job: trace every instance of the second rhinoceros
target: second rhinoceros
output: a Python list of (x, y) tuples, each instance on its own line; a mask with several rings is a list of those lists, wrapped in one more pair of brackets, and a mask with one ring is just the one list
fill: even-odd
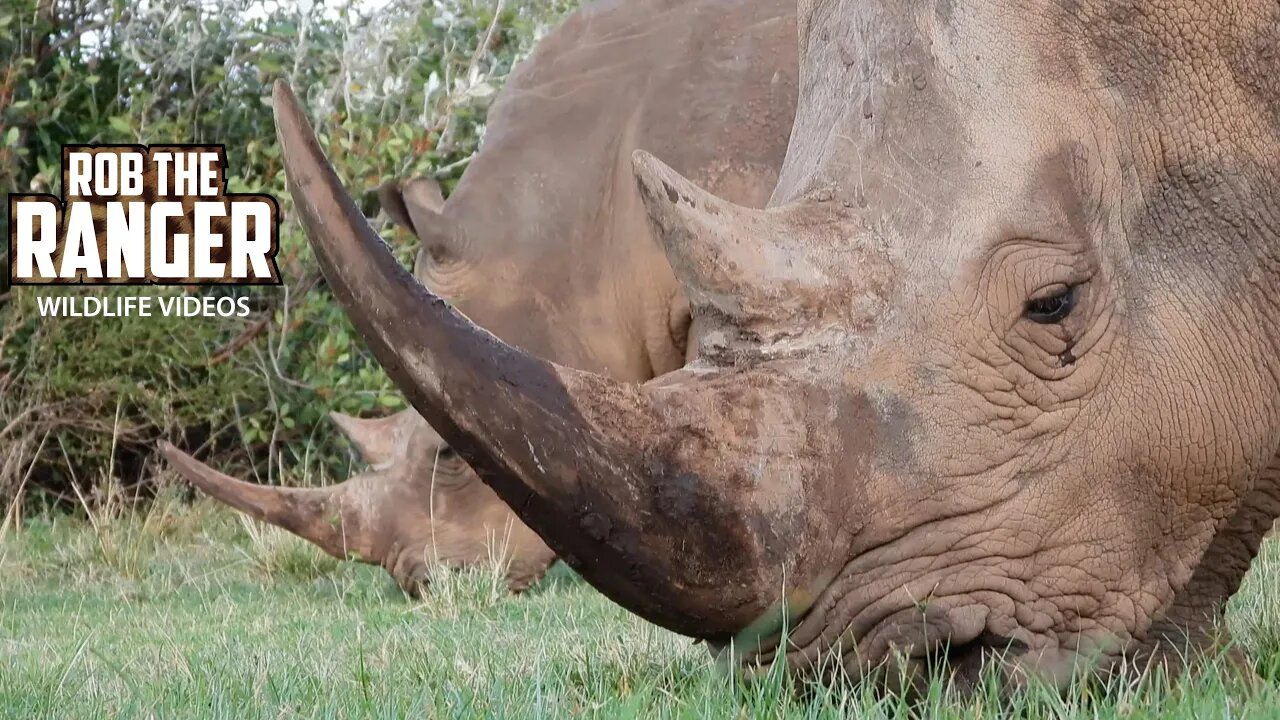
[[(415, 231), (423, 243), (414, 269), (418, 280), (505, 341), (558, 363), (626, 381), (643, 381), (684, 365), (690, 321), (688, 305), (651, 227), (631, 169), (631, 154), (638, 147), (653, 149), (708, 188), (745, 206), (763, 207), (775, 183), (794, 114), (797, 76), (795, 5), (792, 0), (614, 0), (591, 5), (570, 15), (513, 74), (490, 111), (485, 143), (446, 203), (433, 180), (420, 179), (383, 186), (380, 200), (393, 219)], [(414, 410), (384, 419), (335, 418), (372, 468), (334, 487), (308, 489), (259, 486), (226, 476), (169, 447), (165, 455), (193, 484), (224, 503), (304, 537), (333, 556), (379, 563), (410, 594), (418, 592), (432, 564), (465, 565), (496, 559), (506, 564), (509, 584), (517, 592), (539, 578), (556, 557), (467, 466)]]

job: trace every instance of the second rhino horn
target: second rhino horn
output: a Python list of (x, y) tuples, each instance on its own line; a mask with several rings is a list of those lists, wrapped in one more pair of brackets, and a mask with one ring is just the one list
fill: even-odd
[(418, 420), (415, 410), (407, 409), (390, 416), (379, 418), (360, 418), (335, 411), (330, 413), (330, 417), (357, 449), (365, 462), (374, 467), (385, 467), (397, 458), (403, 456), (413, 423)]

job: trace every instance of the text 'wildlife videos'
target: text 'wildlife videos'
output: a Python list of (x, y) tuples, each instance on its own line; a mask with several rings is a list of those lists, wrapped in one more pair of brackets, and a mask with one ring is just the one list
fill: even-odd
[(155, 317), (247, 317), (251, 311), (248, 298), (180, 296), (159, 297), (147, 296), (41, 296), (36, 298), (40, 317), (104, 318)]

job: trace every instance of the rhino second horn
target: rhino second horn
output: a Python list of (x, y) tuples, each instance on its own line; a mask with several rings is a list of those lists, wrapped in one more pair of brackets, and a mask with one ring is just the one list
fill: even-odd
[(334, 411), (330, 412), (330, 417), (357, 449), (365, 462), (374, 467), (385, 467), (398, 457), (403, 456), (412, 424), (417, 419), (415, 411), (408, 409), (386, 417), (378, 418), (361, 418)]
[(346, 483), (324, 488), (290, 488), (265, 486), (242, 481), (217, 471), (163, 440), (158, 447), (166, 459), (189, 482), (207, 495), (256, 519), (284, 529), (314, 544), (329, 555), (339, 559), (356, 559), (371, 563), (381, 563), (376, 541), (368, 536), (366, 529), (372, 524), (355, 516), (362, 504), (352, 497), (350, 488)]
[(745, 277), (760, 260), (761, 248), (758, 239), (747, 232), (762, 212), (735, 205), (719, 199), (683, 177), (649, 153), (637, 150), (633, 155), (633, 166), (641, 194), (656, 232), (661, 239), (676, 276), (685, 288), (693, 308), (710, 307), (732, 319), (742, 315), (741, 301), (753, 278)]
[(633, 156), (633, 167), (644, 203), (674, 271), (688, 294), (693, 313), (712, 314), (741, 327), (795, 319), (798, 314), (811, 314), (814, 308), (805, 306), (806, 298), (819, 295), (831, 282), (827, 275), (831, 267), (850, 267), (861, 262), (861, 243), (840, 241), (856, 220), (835, 204), (795, 204), (764, 210), (741, 207), (708, 193), (647, 152), (637, 150)]
[[(282, 81), (273, 92), (277, 125), (290, 192), (329, 286), (376, 357), (413, 406), (525, 522), (592, 585), (640, 616), (684, 635), (725, 640), (744, 625), (740, 615), (752, 612), (760, 594), (758, 586), (706, 576), (754, 569), (752, 556), (727, 558), (717, 539), (688, 534), (688, 524), (653, 511), (652, 503), (681, 479), (656, 468), (646, 450), (675, 432), (641, 387), (554, 365), (512, 347), (475, 325), (412, 278), (390, 253), (351, 200), (325, 158), (294, 95)], [(711, 480), (679, 489), (699, 511), (720, 512), (736, 531), (750, 532), (753, 518), (739, 515), (724, 483)]]

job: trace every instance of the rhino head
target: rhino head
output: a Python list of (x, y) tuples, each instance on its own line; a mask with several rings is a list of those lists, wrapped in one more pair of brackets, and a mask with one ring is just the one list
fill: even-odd
[[(651, 226), (631, 168), (631, 152), (639, 146), (657, 149), (705, 186), (738, 203), (760, 208), (776, 181), (794, 111), (796, 79), (794, 2), (781, 0), (603, 0), (573, 13), (515, 70), (488, 115), (484, 145), (446, 201), (437, 182), (427, 178), (388, 182), (378, 191), (383, 208), (394, 221), (417, 235), (421, 244), (413, 272), (419, 281), (509, 344), (562, 365), (627, 381), (641, 382), (685, 364), (690, 310)], [(431, 564), (466, 565), (495, 557), (506, 564), (512, 589), (522, 590), (547, 567), (554, 555), (413, 409), (377, 421), (334, 416), (372, 469), (334, 487), (298, 490), (240, 483), (167, 446), (164, 454), (202, 491), (249, 514), (297, 533), (334, 556), (381, 564), (409, 594), (417, 594)], [(752, 121), (725, 133), (723, 123), (748, 114)]]
[(458, 566), (493, 564), (503, 569), (511, 591), (521, 592), (542, 577), (556, 555), (507, 508), (415, 411), (406, 410), (385, 418), (361, 419), (334, 412), (332, 417), (371, 468), (335, 486), (308, 488), (274, 487), (245, 482), (217, 471), (168, 444), (161, 445), (164, 455), (184, 477), (206, 494), (250, 516), (285, 529), (307, 540), (335, 558), (380, 564), (406, 593), (417, 597), (429, 583), (431, 565)]
[(1280, 7), (1272, 0), (1125, 4), (1048, 0), (959, 3), (906, 0), (808, 0), (800, 6), (801, 100), (786, 162), (768, 210), (753, 211), (713, 197), (643, 153), (634, 160), (646, 204), (703, 332), (697, 360), (646, 385), (629, 384), (537, 359), (480, 329), (401, 270), (360, 216), (329, 168), (289, 90), (276, 88), (277, 121), (292, 193), (334, 292), (408, 399), (521, 517), (592, 584), (628, 609), (671, 630), (737, 648), (747, 663), (781, 657), (793, 669), (815, 672), (829, 658), (851, 675), (893, 656), (944, 661), (964, 674), (1005, 652), (1002, 668), (1061, 679), (1079, 662), (1105, 667), (1172, 642), (1172, 624), (1194, 632), (1235, 588), (1278, 504), (1274, 464), (1280, 443), (1280, 61)]

